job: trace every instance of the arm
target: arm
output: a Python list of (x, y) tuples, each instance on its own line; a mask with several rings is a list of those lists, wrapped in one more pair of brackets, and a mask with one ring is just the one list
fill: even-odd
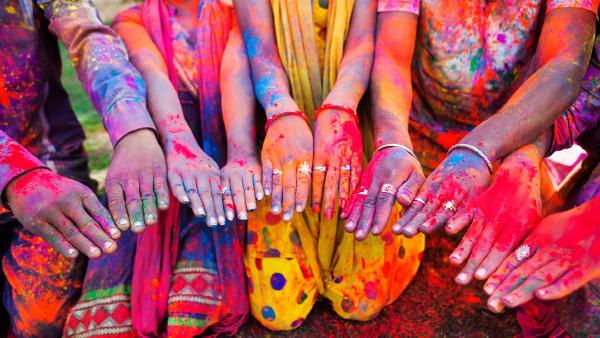
[(531, 142), (547, 128), (558, 115), (568, 109), (580, 94), (582, 81), (592, 51), (595, 28), (595, 16), (593, 12), (584, 9), (563, 8), (552, 10), (547, 13), (534, 57), (530, 66), (530, 74), (527, 79), (497, 113), (470, 132), (461, 142), (477, 146), (494, 162), (524, 144)]
[[(400, 11), (378, 13), (375, 58), (371, 79), (371, 98), (376, 147), (390, 143), (401, 144), (412, 150), (408, 129), (408, 122), (412, 98), (411, 63), (417, 32), (417, 16), (413, 13)], [(394, 188), (396, 200), (405, 207), (411, 203), (424, 178), (421, 167), (417, 160), (405, 150), (392, 146), (376, 153), (362, 176), (359, 190), (369, 190), (367, 195), (354, 194), (351, 203), (352, 209), (344, 211), (343, 216), (350, 216), (346, 226), (347, 231), (356, 231), (357, 239), (364, 239), (371, 230), (375, 234), (380, 234), (387, 223), (394, 204), (394, 194), (381, 192), (383, 184), (391, 184)], [(371, 225), (371, 215), (374, 211)]]
[(148, 87), (148, 109), (158, 131), (166, 158), (169, 184), (174, 195), (182, 204), (190, 204), (193, 212), (196, 216), (206, 216), (208, 226), (224, 225), (225, 221), (222, 201), (220, 193), (218, 166), (211, 158), (202, 151), (185, 119), (178, 95), (168, 76), (166, 66), (162, 57), (145, 28), (140, 24), (141, 20), (130, 20), (123, 15), (114, 25), (115, 30), (120, 34), (127, 48), (132, 62), (140, 72)]
[(247, 219), (247, 210), (252, 211), (256, 209), (256, 199), (261, 200), (263, 196), (263, 190), (261, 180), (261, 168), (257, 158), (255, 120), (254, 116), (256, 105), (252, 84), (249, 65), (239, 28), (236, 23), (231, 31), (222, 61), (220, 84), (223, 97), (235, 97), (235, 100), (223, 100), (222, 105), (224, 123), (227, 134), (227, 163), (221, 170), (221, 183), (223, 187), (230, 187), (231, 194), (224, 195), (225, 206), (228, 219), (233, 220), (233, 206), (235, 205), (238, 218), (243, 220)]

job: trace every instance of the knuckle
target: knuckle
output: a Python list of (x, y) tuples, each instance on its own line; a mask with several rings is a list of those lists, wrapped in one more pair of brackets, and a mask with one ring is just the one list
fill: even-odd
[(151, 192), (147, 192), (142, 194), (141, 198), (143, 201), (147, 200), (151, 200), (156, 199), (155, 194)]
[(363, 201), (363, 205), (366, 207), (374, 207), (378, 199), (372, 196), (367, 196)]
[(64, 231), (64, 234), (65, 238), (70, 239), (76, 235), (78, 231), (76, 227), (72, 226), (67, 226)]
[(378, 195), (376, 200), (376, 204), (380, 205), (384, 204), (388, 204), (391, 200), (392, 199), (392, 195), (388, 194), (381, 194), (379, 195)]
[(138, 207), (140, 205), (141, 201), (140, 199), (136, 197), (137, 198), (128, 198), (126, 204), (128, 208), (134, 207)]

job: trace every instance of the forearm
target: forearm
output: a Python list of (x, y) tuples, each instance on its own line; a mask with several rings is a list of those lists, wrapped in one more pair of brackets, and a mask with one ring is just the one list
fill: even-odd
[(268, 118), (279, 112), (298, 110), (298, 107), (291, 96), (288, 79), (280, 60), (275, 39), (274, 27), (270, 2), (266, 0), (235, 0), (234, 5), (251, 69), (255, 93), (258, 100), (263, 107)]
[(250, 68), (239, 29), (235, 26), (231, 33), (223, 56), (220, 79), (221, 92), (224, 98), (231, 98), (235, 97), (235, 99), (226, 99), (222, 101), (223, 118), (227, 136), (228, 159), (250, 156), (256, 156), (256, 141), (255, 120), (254, 116), (255, 110), (255, 101), (250, 72)]
[[(499, 111), (468, 134), (461, 142), (477, 146), (493, 161), (497, 160), (524, 145), (533, 141), (549, 127), (560, 113), (564, 112), (575, 100), (580, 92), (583, 75), (587, 66), (591, 52), (594, 32), (594, 17), (592, 12), (577, 13), (572, 18), (566, 16), (574, 14), (569, 9), (552, 11), (546, 20), (536, 55), (532, 63), (532, 73)], [(567, 41), (559, 42), (561, 37)]]
[(379, 13), (377, 27), (377, 39), (375, 51), (375, 57), (371, 79), (371, 98), (375, 140), (375, 146), (390, 143), (397, 143), (412, 148), (411, 142), (408, 130), (408, 124), (412, 99), (411, 62), (415, 43), (417, 18), (414, 14), (402, 12), (392, 12), (388, 13)]

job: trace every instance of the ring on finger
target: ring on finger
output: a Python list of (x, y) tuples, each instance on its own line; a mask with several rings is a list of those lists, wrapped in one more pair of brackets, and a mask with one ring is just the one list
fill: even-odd
[(190, 194), (191, 192), (191, 194), (196, 193), (196, 189), (190, 188), (192, 189), (188, 189), (187, 188), (186, 193)]
[(518, 262), (521, 262), (531, 257), (532, 256), (534, 252), (534, 248), (533, 248), (526, 244), (523, 244), (518, 247), (515, 251), (516, 258)]
[(442, 205), (445, 211), (451, 212), (453, 213), (457, 211), (454, 201), (450, 200), (451, 201), (447, 201)]
[(305, 177), (311, 174), (311, 169), (309, 164), (307, 164), (309, 163), (305, 161), (301, 163), (298, 168), (298, 173), (303, 177)]
[(345, 165), (344, 165), (340, 167), (340, 170), (346, 171), (350, 171), (351, 169), (351, 165), (349, 164)]
[(229, 186), (225, 186), (227, 187), (223, 187), (221, 191), (221, 192), (223, 195), (228, 194), (230, 194), (231, 191)]
[(367, 195), (368, 193), (368, 188), (367, 190), (364, 186), (360, 186), (359, 189), (358, 195)]
[(390, 195), (395, 195), (396, 191), (395, 187), (393, 185), (389, 184), (383, 184), (381, 188), (381, 192), (383, 193), (392, 194)]
[(272, 173), (274, 175), (280, 175), (282, 174), (282, 170), (280, 169), (274, 169)]
[(412, 200), (420, 203), (424, 205), (426, 204), (426, 201), (420, 197), (417, 197)]
[(313, 171), (325, 172), (327, 171), (327, 167), (325, 166), (315, 166), (314, 168), (313, 166)]

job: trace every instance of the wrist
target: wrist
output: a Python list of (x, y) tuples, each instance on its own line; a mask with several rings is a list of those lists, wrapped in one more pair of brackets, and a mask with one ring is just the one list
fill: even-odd
[(408, 134), (408, 132), (402, 133), (397, 130), (390, 130), (388, 131), (375, 132), (375, 148), (377, 148), (387, 144), (399, 144), (404, 146), (410, 149), (411, 151), (414, 150), (411, 140)]
[(484, 159), (474, 152), (468, 149), (462, 148), (456, 148), (449, 151), (448, 158), (450, 162), (455, 164), (463, 162), (467, 163), (469, 166), (474, 167), (478, 170), (488, 172), (491, 177), (492, 173), (488, 165)]
[[(46, 167), (37, 167), (30, 170), (24, 172), (14, 177), (8, 182), (4, 191), (3, 198), (3, 202), (4, 200), (9, 207), (14, 194), (15, 188), (18, 190), (24, 185), (33, 180), (36, 176), (42, 172), (45, 172), (49, 175), (57, 175), (53, 171)], [(45, 183), (49, 183), (45, 177)]]
[(298, 112), (298, 113), (294, 112), (293, 114), (284, 114), (283, 112), (270, 118), (267, 122), (265, 126), (265, 130), (267, 133), (269, 129), (273, 127), (282, 125), (287, 124), (294, 124), (298, 123), (308, 126), (309, 125), (307, 117), (303, 114)]
[(127, 144), (138, 141), (140, 142), (148, 142), (157, 141), (155, 132), (152, 129), (144, 128), (142, 129), (138, 129), (130, 132), (122, 137), (119, 141), (115, 146), (115, 150), (121, 147), (125, 144)]
[(175, 134), (169, 134), (162, 138), (162, 144), (163, 150), (166, 155), (176, 152), (182, 147), (192, 148), (195, 146), (199, 147), (195, 138), (195, 137), (191, 131), (189, 132), (182, 132)]

